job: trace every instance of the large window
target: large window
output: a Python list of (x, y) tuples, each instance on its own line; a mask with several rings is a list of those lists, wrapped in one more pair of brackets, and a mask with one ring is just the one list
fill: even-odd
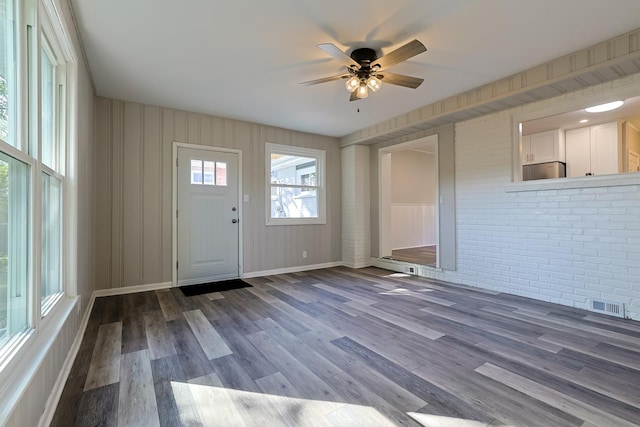
[(28, 325), (27, 319), (29, 296), (28, 277), (29, 225), (27, 220), (29, 209), (29, 169), (27, 165), (0, 152), (0, 351), (8, 341), (19, 333), (25, 331)]
[(0, 0), (0, 375), (4, 365), (35, 328), (45, 321), (65, 292), (64, 255), (65, 179), (67, 124), (66, 62), (58, 36), (61, 32), (55, 31), (38, 0)]
[(15, 147), (16, 143), (16, 108), (17, 102), (16, 95), (16, 54), (15, 50), (16, 46), (15, 27), (15, 0), (1, 0), (0, 3), (0, 140)]
[(322, 224), (326, 222), (325, 215), (325, 187), (324, 183), (325, 165), (325, 151), (319, 150), (273, 144), (267, 144), (266, 148), (267, 166), (267, 194), (269, 194), (267, 210), (267, 225), (316, 224)]

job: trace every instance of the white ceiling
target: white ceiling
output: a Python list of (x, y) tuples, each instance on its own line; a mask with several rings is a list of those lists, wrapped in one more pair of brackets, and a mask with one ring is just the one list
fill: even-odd
[[(101, 96), (243, 120), (331, 136), (342, 136), (437, 101), (581, 49), (640, 27), (640, 0), (340, 0), (252, 0), (72, 0), (97, 93)], [(344, 73), (344, 67), (315, 46), (321, 43), (333, 43), (348, 53), (359, 47), (371, 47), (383, 55), (415, 38), (424, 43), (428, 51), (389, 69), (393, 72), (424, 78), (425, 82), (416, 90), (388, 85), (366, 99), (350, 103), (342, 80), (311, 86), (300, 86), (299, 82)]]

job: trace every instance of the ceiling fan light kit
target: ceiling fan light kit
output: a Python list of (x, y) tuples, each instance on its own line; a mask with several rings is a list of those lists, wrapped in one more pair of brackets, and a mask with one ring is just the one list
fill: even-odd
[(426, 47), (419, 40), (414, 40), (379, 58), (374, 50), (369, 48), (354, 49), (350, 56), (331, 43), (320, 44), (318, 47), (334, 58), (343, 63), (347, 68), (347, 73), (315, 80), (299, 83), (305, 85), (312, 85), (346, 78), (345, 87), (351, 94), (350, 101), (367, 98), (370, 90), (375, 93), (380, 89), (383, 80), (390, 84), (416, 89), (422, 83), (424, 79), (386, 72), (386, 69), (426, 51)]

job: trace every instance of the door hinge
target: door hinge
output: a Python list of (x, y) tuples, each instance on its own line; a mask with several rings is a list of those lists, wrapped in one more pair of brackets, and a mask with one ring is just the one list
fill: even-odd
[(176, 218), (178, 218), (179, 212), (178, 214), (179, 210), (176, 210)]
[(176, 158), (176, 167), (178, 167), (178, 164), (179, 160), (180, 159)]
[(179, 267), (179, 263), (180, 262), (176, 261), (176, 269), (180, 268)]

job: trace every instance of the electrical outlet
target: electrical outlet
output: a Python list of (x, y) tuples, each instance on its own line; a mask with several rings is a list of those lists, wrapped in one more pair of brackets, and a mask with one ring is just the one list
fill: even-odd
[(411, 274), (415, 274), (416, 272), (416, 268), (413, 266), (409, 266), (408, 269), (408, 273)]
[(306, 250), (302, 252), (302, 257), (306, 259), (307, 257), (307, 252)]

